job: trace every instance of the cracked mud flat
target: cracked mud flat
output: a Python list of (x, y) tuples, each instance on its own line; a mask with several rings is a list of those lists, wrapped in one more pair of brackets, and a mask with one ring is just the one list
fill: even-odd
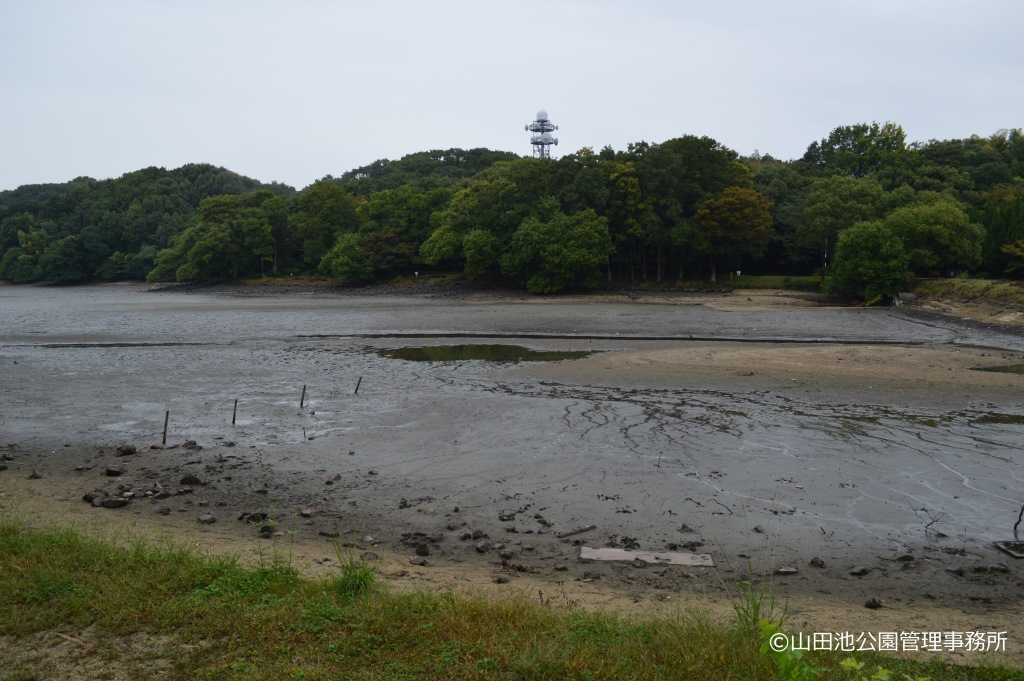
[[(594, 605), (645, 610), (689, 604), (723, 606), (738, 580), (765, 581), (796, 610), (795, 625), (816, 630), (1007, 630), (1010, 657), (1024, 651), (1024, 563), (996, 550), (991, 542), (1009, 539), (1024, 497), (1024, 376), (971, 370), (1024, 362), (1021, 331), (984, 328), (901, 310), (828, 308), (788, 294), (548, 298), (414, 291), (404, 295), (370, 296), (353, 292), (276, 295), (258, 289), (147, 293), (130, 286), (51, 287), (3, 285), (0, 289), (0, 450), (14, 458), (0, 474), (0, 504), (35, 519), (128, 532), (163, 533), (242, 554), (269, 547), (239, 515), (268, 512), (297, 564), (315, 571), (334, 551), (331, 538), (379, 554), (384, 575), (426, 588), (464, 584)], [(382, 356), (380, 350), (466, 344), (515, 345), (541, 351), (593, 353), (585, 358), (555, 362), (413, 361)], [(716, 569), (579, 562), (579, 546), (709, 552)], [(173, 494), (187, 473), (207, 483), (162, 500), (137, 499), (121, 509), (92, 508), (80, 498), (91, 489), (159, 482)], [(149, 449), (161, 439), (165, 409), (170, 411), (168, 447), (194, 439), (202, 449)], [(533, 573), (502, 570), (501, 551)], [(426, 544), (426, 567), (409, 565), (417, 544)], [(126, 466), (120, 479), (102, 474), (110, 463)], [(592, 525), (597, 528), (564, 540), (555, 535)], [(128, 442), (140, 453), (118, 457), (116, 447)], [(796, 575), (771, 575), (781, 566), (796, 566)], [(506, 587), (490, 584), (498, 573), (512, 578)], [(195, 523), (206, 512), (218, 518), (212, 526)], [(480, 540), (505, 547), (478, 553)], [(880, 611), (863, 608), (871, 597), (883, 602)], [(871, 569), (861, 578), (848, 573), (857, 565)]]

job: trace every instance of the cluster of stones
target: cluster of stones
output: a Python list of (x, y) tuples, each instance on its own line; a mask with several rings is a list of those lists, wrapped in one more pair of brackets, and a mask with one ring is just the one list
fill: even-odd
[[(132, 500), (143, 499), (161, 500), (169, 497), (189, 494), (193, 493), (193, 485), (202, 485), (203, 483), (198, 477), (190, 475), (181, 479), (181, 487), (169, 492), (160, 482), (151, 482), (136, 486), (127, 482), (119, 484), (113, 492), (98, 487), (83, 496), (83, 500), (95, 507), (110, 508), (120, 508), (128, 505)], [(105, 468), (105, 475), (111, 477), (120, 477), (126, 473), (125, 466), (111, 465)]]

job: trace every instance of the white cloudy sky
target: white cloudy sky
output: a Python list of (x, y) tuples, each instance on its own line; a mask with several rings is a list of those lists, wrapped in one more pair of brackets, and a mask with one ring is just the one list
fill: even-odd
[(634, 141), (657, 142), (685, 134), (707, 135), (745, 155), (757, 150), (784, 159), (795, 158), (838, 125), (889, 120), (903, 125), (909, 141), (990, 135), (1000, 128), (1024, 128), (1024, 4), (1016, 0), (632, 0), (517, 0), (350, 1), (346, 0), (0, 0), (0, 190), (39, 182), (63, 182), (82, 174), (102, 179), (152, 165), (173, 168), (189, 162), (210, 162), (264, 181), (280, 181), (300, 188), (325, 175), (427, 149), (485, 147), (530, 154), (529, 135), (522, 129), (542, 107), (560, 127), (556, 157), (585, 146), (622, 148)]

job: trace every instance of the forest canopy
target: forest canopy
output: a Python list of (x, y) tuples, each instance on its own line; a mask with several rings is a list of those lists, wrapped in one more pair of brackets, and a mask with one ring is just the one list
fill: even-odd
[(551, 161), (484, 149), (451, 149), (420, 152), (328, 176), (299, 191), (278, 183), (265, 184), (214, 166), (194, 164), (171, 170), (149, 167), (109, 181), (80, 177), (63, 184), (28, 185), (0, 193), (0, 279), (16, 282), (118, 280), (180, 281), (315, 273), (358, 284), (433, 269), (461, 272), (471, 280), (501, 282), (543, 292), (608, 283), (669, 283), (741, 269), (750, 274), (824, 275), (827, 289), (870, 300), (894, 293), (912, 277), (968, 273), (993, 277), (1024, 276), (1024, 136), (1019, 129), (998, 131), (991, 136), (908, 144), (901, 126), (889, 122), (840, 126), (810, 145), (802, 158), (785, 162), (757, 153), (743, 157), (710, 138), (687, 135), (657, 143), (637, 142), (622, 150), (586, 148)]

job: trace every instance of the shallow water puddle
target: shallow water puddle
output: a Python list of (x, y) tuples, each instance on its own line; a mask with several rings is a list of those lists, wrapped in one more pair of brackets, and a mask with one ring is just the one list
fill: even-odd
[(464, 344), (452, 345), (410, 347), (376, 350), (378, 355), (389, 358), (423, 362), (481, 361), (494, 362), (555, 361), (581, 359), (594, 353), (590, 351), (552, 351), (534, 350), (523, 346), (500, 344)]
[(1004, 365), (980, 367), (971, 367), (972, 370), (979, 371), (1015, 374), (1024, 375), (1024, 364), (1015, 364), (1013, 365)]

